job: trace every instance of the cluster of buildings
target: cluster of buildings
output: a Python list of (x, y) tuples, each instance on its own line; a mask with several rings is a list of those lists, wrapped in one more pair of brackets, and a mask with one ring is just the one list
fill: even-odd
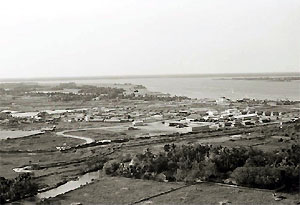
[(169, 126), (180, 128), (189, 128), (193, 132), (207, 131), (208, 130), (217, 129), (227, 127), (244, 127), (256, 125), (261, 124), (270, 123), (282, 120), (284, 113), (280, 112), (266, 111), (258, 111), (246, 109), (242, 110), (235, 108), (230, 108), (232, 109), (227, 109), (223, 111), (211, 110), (207, 110), (206, 112), (200, 111), (202, 112), (190, 112), (187, 110), (182, 112), (186, 113), (186, 116), (181, 118), (181, 119), (169, 121), (164, 122)]
[[(65, 122), (69, 123), (76, 122), (93, 122), (122, 123), (133, 123), (129, 127), (130, 129), (134, 129), (152, 122), (161, 122), (167, 126), (179, 128), (185, 128), (192, 132), (200, 132), (205, 130), (209, 130), (230, 127), (244, 127), (275, 122), (284, 121), (285, 115), (286, 113), (274, 111), (268, 111), (271, 109), (259, 110), (254, 107), (247, 107), (243, 109), (239, 109), (238, 106), (233, 106), (231, 100), (223, 98), (214, 102), (216, 106), (201, 106), (203, 107), (192, 106), (196, 103), (191, 100), (187, 102), (163, 102), (160, 104), (152, 104), (148, 102), (140, 101), (142, 102), (135, 101), (131, 104), (129, 103), (125, 105), (116, 105), (87, 108), (73, 109), (47, 110), (32, 112), (20, 112), (8, 110), (4, 110), (0, 112), (0, 123), (9, 123), (11, 119), (14, 122), (22, 122), (26, 123), (43, 122), (55, 124), (59, 122)], [(219, 105), (225, 105), (220, 107)]]
[(23, 112), (8, 110), (4, 110), (0, 112), (0, 116), (2, 116), (0, 119), (0, 123), (4, 124), (7, 123), (7, 124), (12, 123), (34, 123), (43, 122), (55, 124), (56, 123), (63, 120), (68, 121), (68, 119), (74, 119), (72, 118), (79, 120), (80, 116), (88, 109), (82, 108), (84, 109), (77, 109), (55, 110), (49, 110), (37, 111)]

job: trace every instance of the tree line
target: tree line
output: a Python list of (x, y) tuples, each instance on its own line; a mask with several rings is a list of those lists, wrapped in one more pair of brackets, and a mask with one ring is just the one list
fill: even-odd
[(19, 200), (23, 198), (37, 194), (38, 189), (38, 185), (34, 182), (31, 174), (29, 173), (23, 173), (13, 179), (7, 179), (3, 177), (0, 177), (0, 204), (3, 204), (10, 201), (14, 201)]
[(284, 187), (288, 190), (294, 190), (299, 187), (300, 161), (300, 144), (294, 144), (288, 148), (270, 152), (265, 152), (256, 149), (245, 147), (231, 148), (220, 146), (203, 145), (199, 144), (195, 145), (185, 145), (177, 146), (173, 144), (166, 144), (163, 151), (158, 154), (152, 153), (149, 149), (143, 153), (135, 155), (134, 157), (128, 156), (109, 161), (104, 166), (104, 170), (107, 175), (118, 175), (126, 177), (157, 180), (172, 181), (178, 181), (193, 182), (199, 180), (231, 183), (251, 187), (273, 189)]

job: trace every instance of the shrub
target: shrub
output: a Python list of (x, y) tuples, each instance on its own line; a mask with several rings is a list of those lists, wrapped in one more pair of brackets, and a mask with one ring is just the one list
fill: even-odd
[(33, 182), (32, 175), (28, 173), (23, 173), (25, 174), (21, 174), (14, 179), (5, 179), (4, 177), (0, 177), (0, 202), (1, 204), (6, 202), (7, 201), (13, 201), (18, 200), (24, 198), (28, 196), (31, 196), (36, 194), (38, 190), (38, 188), (37, 184)]
[(276, 188), (282, 185), (283, 183), (283, 177), (281, 173), (282, 173), (280, 169), (272, 167), (239, 167), (233, 171), (232, 176), (236, 181), (238, 184), (252, 187), (267, 188), (272, 188), (270, 189)]
[(113, 160), (106, 162), (103, 167), (103, 168), (105, 172), (105, 174), (110, 175), (114, 175), (118, 174), (115, 172), (119, 169), (120, 163), (120, 162), (116, 160)]

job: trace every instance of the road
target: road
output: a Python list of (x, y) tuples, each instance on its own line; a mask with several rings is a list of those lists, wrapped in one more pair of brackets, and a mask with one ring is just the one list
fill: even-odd
[(91, 138), (80, 136), (78, 136), (67, 134), (64, 133), (68, 132), (83, 131), (89, 129), (88, 128), (84, 129), (81, 129), (67, 130), (55, 133), (60, 136), (73, 138), (78, 139), (85, 140), (85, 143), (83, 144), (88, 144), (94, 142), (95, 140)]

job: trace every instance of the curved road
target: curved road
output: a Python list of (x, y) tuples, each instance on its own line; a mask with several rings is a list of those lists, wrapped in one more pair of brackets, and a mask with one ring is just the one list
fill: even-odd
[[(98, 127), (88, 128), (84, 128), (69, 130), (59, 131), (61, 132), (56, 132), (56, 134), (60, 136), (73, 138), (78, 139), (85, 140), (85, 143), (83, 144), (88, 144), (94, 142), (95, 142), (95, 140), (91, 138), (87, 137), (73, 135), (69, 134), (64, 134), (68, 132), (84, 131), (89, 130), (93, 130), (106, 129), (115, 128), (115, 126), (111, 126), (109, 127)], [(119, 126), (117, 127), (121, 127), (123, 126)], [(122, 125), (125, 126), (127, 125)]]
[(64, 133), (69, 132), (80, 131), (84, 131), (88, 129), (75, 129), (73, 130), (67, 130), (55, 133), (60, 136), (74, 138), (78, 139), (85, 140), (85, 143), (83, 144), (88, 144), (94, 142), (95, 140), (91, 138), (88, 137), (78, 136), (68, 134), (64, 134)]

